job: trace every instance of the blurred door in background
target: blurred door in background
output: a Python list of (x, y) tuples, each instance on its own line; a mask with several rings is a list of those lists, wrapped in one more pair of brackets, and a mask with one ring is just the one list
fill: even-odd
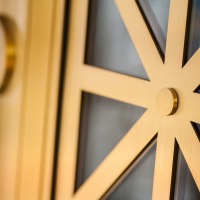
[[(6, 200), (25, 199), (50, 199), (51, 192), (52, 172), (54, 150), (54, 141), (57, 112), (57, 100), (62, 40), (64, 6), (65, 2), (62, 0), (46, 0), (42, 1), (34, 0), (0, 0), (0, 87), (1, 87), (7, 67), (13, 68), (12, 73), (9, 80), (6, 84), (4, 90), (0, 92), (0, 174), (1, 178), (0, 183), (0, 199)], [(14, 60), (7, 55), (15, 53)], [(10, 43), (14, 42), (14, 49), (10, 47)]]

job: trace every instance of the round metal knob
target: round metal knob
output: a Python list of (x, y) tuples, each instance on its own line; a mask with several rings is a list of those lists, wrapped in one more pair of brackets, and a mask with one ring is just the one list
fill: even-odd
[(171, 88), (164, 88), (160, 90), (157, 97), (157, 108), (160, 113), (161, 114), (166, 116), (171, 115), (173, 115), (176, 111), (178, 107), (178, 98), (177, 94), (175, 90)]

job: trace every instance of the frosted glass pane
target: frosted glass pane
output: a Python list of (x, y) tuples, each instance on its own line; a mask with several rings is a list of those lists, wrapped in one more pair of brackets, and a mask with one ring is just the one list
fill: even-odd
[(189, 38), (188, 55), (188, 61), (192, 56), (197, 50), (200, 46), (200, 0), (192, 0), (192, 5), (191, 20), (190, 27)]
[(157, 41), (164, 55), (165, 52), (166, 44), (167, 29), (168, 27), (168, 22), (169, 10), (170, 0), (139, 0), (139, 2), (144, 13), (152, 30)]
[(121, 102), (103, 97), (87, 93), (83, 93), (82, 109), (80, 129), (79, 144), (78, 156), (77, 173), (75, 190), (77, 190), (96, 168), (108, 154), (123, 137), (141, 116), (145, 112), (144, 108), (139, 107)]
[(133, 76), (149, 80), (144, 68), (138, 55), (135, 48), (133, 43), (126, 28), (114, 1), (115, 0), (90, 0), (90, 4), (88, 24), (88, 29), (86, 51), (86, 63), (95, 66), (103, 68), (109, 70)]
[(146, 152), (146, 153), (139, 162), (132, 170), (122, 182), (118, 187), (107, 199), (108, 200), (152, 200), (153, 179), (154, 175), (155, 158), (156, 152), (156, 145), (154, 145), (150, 150)]

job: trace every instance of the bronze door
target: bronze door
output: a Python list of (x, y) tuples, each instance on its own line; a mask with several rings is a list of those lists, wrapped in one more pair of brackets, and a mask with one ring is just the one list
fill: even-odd
[[(198, 1), (176, 0), (158, 2), (159, 6), (152, 7), (155, 1), (133, 0), (117, 0), (110, 3), (116, 7), (115, 11), (109, 11), (109, 4), (111, 0), (97, 1), (75, 0), (71, 2), (69, 35), (66, 59), (66, 71), (60, 141), (59, 146), (56, 192), (56, 199), (92, 200), (101, 199), (120, 199), (119, 195), (125, 199), (152, 199), (156, 200), (173, 199), (199, 199), (200, 180), (199, 157), (200, 150), (198, 124), (200, 120), (200, 98), (198, 93), (199, 85), (200, 57), (197, 43), (198, 37)], [(117, 140), (104, 156), (100, 160), (87, 174), (85, 167), (89, 162), (93, 162), (98, 155), (94, 152), (98, 147), (107, 148), (105, 144), (109, 139), (111, 144), (116, 137), (112, 135), (107, 138), (108, 130), (118, 132), (121, 128), (116, 128), (122, 121), (127, 127), (123, 129), (124, 133)], [(114, 20), (111, 27), (107, 21), (106, 14), (98, 18), (100, 14), (100, 7), (108, 9), (107, 13), (115, 19), (117, 12), (126, 28), (122, 31), (114, 28), (118, 22)], [(128, 178), (138, 168), (144, 168), (144, 172), (140, 171), (140, 175), (134, 175), (140, 187), (134, 182), (133, 187), (127, 186), (120, 190), (121, 185), (126, 184)], [(98, 33), (102, 38), (107, 34), (112, 34), (106, 43), (112, 40), (115, 47), (110, 49), (103, 49), (103, 41), (98, 41)], [(95, 128), (90, 123), (96, 124), (96, 129), (99, 134), (92, 148), (86, 147), (85, 143), (89, 144)], [(167, 25), (163, 28), (162, 13), (159, 13), (159, 7), (163, 5), (168, 10), (166, 6), (169, 6), (169, 16), (163, 18)], [(126, 50), (116, 34), (124, 34), (124, 30), (128, 32)], [(134, 52), (131, 45), (137, 49), (138, 58), (126, 57), (129, 51), (128, 45), (130, 45), (130, 52)], [(94, 28), (96, 23), (102, 24), (106, 22), (109, 32), (100, 32), (102, 28)], [(145, 169), (141, 163), (150, 156), (151, 160)], [(103, 124), (98, 114), (103, 108), (107, 114), (102, 118)], [(140, 182), (149, 167), (151, 168), (144, 182)], [(128, 70), (131, 66), (136, 69), (133, 73)], [(124, 58), (125, 62), (119, 60), (115, 62), (117, 57)], [(130, 113), (131, 109), (138, 117), (137, 119)], [(116, 118), (116, 122), (110, 121), (110, 117)], [(119, 102), (123, 102), (125, 106), (119, 106)], [(130, 190), (135, 191), (128, 196)], [(128, 122), (131, 117), (133, 124)], [(104, 64), (104, 58), (109, 62)], [(111, 64), (116, 68), (109, 68)], [(111, 53), (114, 59), (110, 60)], [(126, 109), (128, 114), (123, 115)], [(143, 66), (137, 70), (138, 65)], [(97, 34), (91, 34), (92, 30)], [(130, 64), (126, 62), (130, 58)], [(126, 66), (118, 66), (119, 63)], [(148, 192), (146, 193), (146, 181)], [(93, 64), (99, 66), (94, 68)], [(92, 29), (89, 24), (93, 24)], [(137, 63), (137, 59), (142, 61)], [(119, 107), (119, 112), (115, 110)], [(103, 107), (108, 105), (112, 107)]]

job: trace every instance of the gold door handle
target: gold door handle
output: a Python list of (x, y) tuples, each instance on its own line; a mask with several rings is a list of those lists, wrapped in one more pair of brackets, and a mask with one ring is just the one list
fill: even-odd
[(0, 92), (2, 92), (5, 90), (9, 83), (15, 66), (16, 58), (16, 49), (14, 33), (13, 28), (13, 24), (11, 20), (7, 17), (0, 15), (0, 29), (2, 37), (1, 39), (3, 43), (1, 45), (5, 47), (2, 47), (2, 52), (0, 52), (0, 59), (2, 59), (0, 63), (1, 63), (2, 66), (0, 66)]

